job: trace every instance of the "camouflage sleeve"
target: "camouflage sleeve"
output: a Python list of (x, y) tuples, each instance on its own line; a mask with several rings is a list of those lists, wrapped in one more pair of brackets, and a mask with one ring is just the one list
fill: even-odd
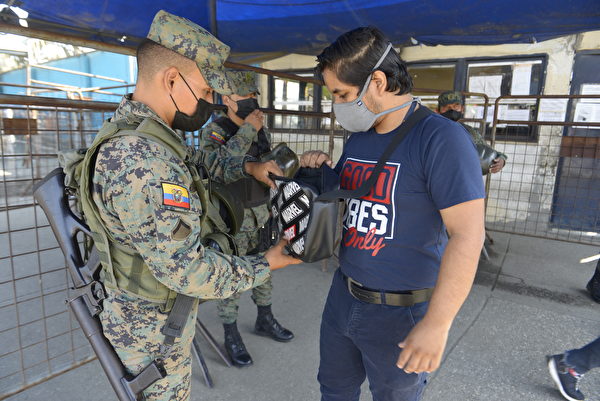
[(113, 208), (133, 245), (143, 258), (157, 280), (176, 292), (199, 298), (226, 298), (237, 292), (240, 292), (261, 284), (269, 275), (269, 266), (263, 256), (237, 257), (221, 254), (201, 245), (201, 237), (200, 216), (202, 212), (200, 201), (196, 193), (190, 191), (191, 178), (181, 172), (180, 167), (165, 159), (153, 157), (136, 161), (116, 175), (108, 184), (109, 197)]
[(245, 123), (239, 127), (235, 134), (231, 138), (227, 140), (228, 135), (225, 132), (218, 124), (212, 123), (203, 128), (200, 145), (200, 149), (205, 152), (213, 152), (217, 151), (222, 157), (241, 156), (247, 153), (252, 143), (256, 139), (257, 131), (250, 123)]
[[(466, 124), (462, 124), (466, 129), (469, 133), (475, 145), (488, 145), (487, 143), (481, 134), (480, 134), (478, 130), (471, 126)], [(505, 161), (509, 158), (504, 153), (500, 152), (497, 151), (498, 155), (498, 157), (504, 159)]]
[[(212, 123), (206, 126), (202, 131), (199, 150), (195, 151), (192, 159), (195, 164), (202, 164), (207, 168), (208, 172), (214, 180), (226, 183), (230, 183), (248, 176), (244, 169), (244, 162), (254, 159), (242, 153), (237, 153), (231, 152), (231, 148), (220, 146), (226, 142), (226, 138), (223, 131), (216, 124)], [(233, 146), (241, 146), (236, 140)], [(245, 137), (240, 141), (246, 141)], [(255, 130), (254, 135), (257, 135)]]
[(245, 155), (243, 156), (221, 156), (218, 150), (216, 150), (211, 152), (200, 149), (195, 153), (193, 161), (198, 164), (199, 163), (203, 164), (207, 169), (212, 179), (226, 183), (231, 183), (247, 176), (244, 169), (244, 163), (252, 158)]
[(201, 133), (201, 137), (199, 147), (202, 151), (206, 151), (211, 152), (216, 150), (224, 143), (228, 140), (224, 131), (219, 125), (214, 123), (210, 123), (203, 128)]

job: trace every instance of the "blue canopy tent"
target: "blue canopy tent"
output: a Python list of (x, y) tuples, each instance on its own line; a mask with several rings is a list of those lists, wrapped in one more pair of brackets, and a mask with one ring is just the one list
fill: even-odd
[(7, 4), (17, 6), (29, 12), (28, 24), (31, 28), (96, 41), (133, 47), (145, 36), (155, 13), (161, 9), (186, 17), (210, 30), (231, 47), (233, 53), (252, 53), (256, 54), (287, 53), (316, 54), (342, 33), (358, 26), (375, 25), (384, 31), (396, 46), (414, 43), (487, 45), (503, 43), (529, 43), (580, 32), (600, 29), (600, 0), (456, 0), (452, 2), (445, 0), (204, 0), (169, 2), (154, 0), (135, 1), (127, 0), (104, 0), (100, 1), (78, 0), (8, 0)]

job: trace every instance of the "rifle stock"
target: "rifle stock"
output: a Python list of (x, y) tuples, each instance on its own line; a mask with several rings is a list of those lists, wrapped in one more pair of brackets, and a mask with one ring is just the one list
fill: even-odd
[(135, 377), (129, 374), (112, 346), (103, 334), (102, 328), (98, 314), (101, 310), (100, 303), (104, 295), (103, 287), (99, 281), (100, 261), (94, 248), (88, 259), (84, 261), (77, 238), (78, 232), (91, 237), (90, 231), (86, 224), (74, 214), (69, 205), (64, 185), (65, 175), (61, 167), (50, 172), (41, 182), (35, 184), (33, 194), (35, 199), (44, 211), (54, 234), (66, 259), (67, 268), (74, 283), (75, 298), (67, 301), (79, 324), (98, 358), (103, 369), (120, 401), (134, 401), (142, 399), (142, 391), (149, 386), (166, 375), (164, 367), (155, 362), (151, 364)]

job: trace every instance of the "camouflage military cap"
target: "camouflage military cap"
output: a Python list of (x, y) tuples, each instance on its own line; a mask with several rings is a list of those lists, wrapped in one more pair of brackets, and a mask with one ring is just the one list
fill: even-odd
[(465, 104), (465, 99), (463, 95), (459, 92), (453, 91), (448, 91), (441, 93), (438, 98), (438, 107), (441, 107), (449, 104), (453, 104), (457, 103), (463, 105)]
[(230, 47), (224, 44), (203, 28), (187, 19), (171, 14), (161, 9), (155, 16), (148, 33), (147, 38), (196, 62), (199, 69), (210, 87), (220, 94), (228, 95), (233, 93), (224, 71), (223, 64), (229, 55)]
[(245, 96), (254, 93), (259, 94), (259, 92), (256, 81), (256, 73), (251, 71), (243, 70), (227, 70), (226, 72), (227, 78), (235, 94), (242, 96)]

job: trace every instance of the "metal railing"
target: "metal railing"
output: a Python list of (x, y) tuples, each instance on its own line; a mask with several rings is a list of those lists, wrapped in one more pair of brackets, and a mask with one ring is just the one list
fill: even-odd
[(490, 145), (508, 155), (508, 161), (502, 172), (486, 177), (489, 191), (486, 214), (486, 226), (492, 230), (579, 243), (600, 245), (600, 122), (593, 122), (583, 110), (600, 106), (600, 95), (531, 95), (527, 96), (501, 96), (495, 100), (494, 115), (490, 135)]
[[(69, 296), (70, 280), (66, 271), (64, 259), (43, 212), (34, 202), (32, 195), (33, 185), (58, 166), (57, 151), (80, 148), (89, 146), (103, 121), (111, 116), (118, 104), (112, 103), (11, 95), (0, 95), (0, 345), (0, 400), (94, 359), (94, 354), (64, 303)], [(343, 131), (335, 130), (331, 113), (322, 113), (265, 109), (266, 114), (296, 118), (295, 127), (283, 125), (270, 129), (275, 142), (284, 140), (293, 149), (299, 152), (309, 149), (318, 149), (334, 153), (340, 151)], [(191, 143), (197, 144), (198, 132), (190, 135)]]
[(56, 153), (63, 149), (84, 147), (89, 144), (98, 128), (110, 110), (106, 104), (93, 104), (56, 99), (1, 95), (0, 103), (0, 318), (0, 399), (94, 359), (93, 352), (64, 304), (69, 295), (67, 274), (62, 253), (57, 244), (43, 212), (33, 203), (32, 186), (58, 165)]

